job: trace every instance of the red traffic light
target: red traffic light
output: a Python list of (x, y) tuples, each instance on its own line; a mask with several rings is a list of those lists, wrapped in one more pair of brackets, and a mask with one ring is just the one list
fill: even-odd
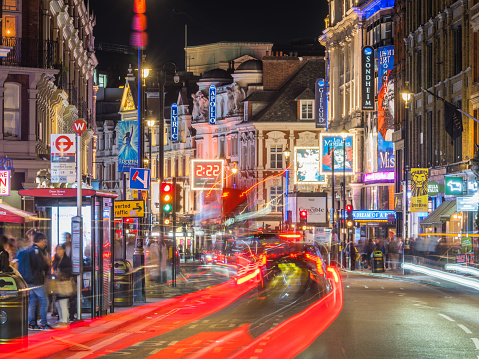
[(299, 214), (300, 214), (300, 218), (302, 218), (306, 219), (307, 217), (307, 211), (305, 210), (301, 210)]
[(347, 204), (349, 205), (346, 205), (346, 211), (348, 212), (352, 212), (353, 210), (353, 206), (351, 204)]
[(171, 183), (162, 183), (161, 186), (161, 192), (164, 193), (171, 193), (173, 191), (173, 187)]

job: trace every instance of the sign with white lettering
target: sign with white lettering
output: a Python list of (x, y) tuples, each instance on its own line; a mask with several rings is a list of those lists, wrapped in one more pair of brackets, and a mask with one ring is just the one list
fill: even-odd
[(171, 104), (171, 141), (174, 142), (178, 141), (178, 108), (176, 103)]
[(353, 213), (353, 220), (360, 222), (386, 222), (394, 216), (394, 219), (396, 219), (396, 212), (387, 210), (353, 210), (352, 215)]
[(10, 170), (1, 170), (0, 173), (0, 196), (9, 196), (10, 194), (11, 185), (10, 176)]
[(211, 85), (209, 89), (209, 124), (212, 125), (216, 125), (216, 89), (215, 85)]
[(375, 111), (374, 78), (374, 63), (375, 59), (373, 47), (369, 46), (365, 46), (362, 50), (361, 55), (362, 83), (361, 102), (361, 109), (364, 111)]
[(315, 107), (316, 111), (315, 112), (316, 128), (327, 128), (327, 119), (328, 115), (327, 110), (327, 83), (325, 79), (321, 78), (316, 80), (315, 89)]
[(473, 196), (465, 196), (463, 197), (459, 197), (456, 199), (456, 203), (457, 211), (460, 212), (462, 211), (467, 212), (474, 212), (478, 210), (478, 201), (477, 197)]

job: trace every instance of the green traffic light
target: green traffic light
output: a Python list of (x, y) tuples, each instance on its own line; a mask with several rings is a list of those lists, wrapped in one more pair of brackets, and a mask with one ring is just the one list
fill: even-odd
[(164, 212), (171, 212), (172, 210), (172, 205), (170, 204), (165, 204), (163, 208)]

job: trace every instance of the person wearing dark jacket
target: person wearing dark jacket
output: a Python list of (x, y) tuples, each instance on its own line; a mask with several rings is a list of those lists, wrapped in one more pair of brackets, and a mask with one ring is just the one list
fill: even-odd
[(52, 265), (54, 277), (55, 277), (56, 287), (54, 291), (56, 298), (56, 305), (59, 316), (59, 325), (67, 325), (69, 318), (69, 299), (73, 292), (73, 288), (71, 280), (72, 276), (72, 262), (69, 256), (66, 255), (66, 250), (60, 245), (56, 247), (56, 253)]
[[(28, 313), (29, 329), (36, 330), (46, 330), (51, 329), (47, 321), (47, 312), (49, 303), (45, 288), (45, 283), (46, 275), (50, 269), (49, 260), (46, 252), (47, 240), (46, 236), (42, 232), (37, 232), (34, 237), (32, 247), (28, 249), (31, 268), (33, 276), (33, 280), (31, 283), (27, 283), (29, 287), (30, 299)], [(36, 313), (37, 302), (40, 302), (40, 306), (41, 325), (37, 326)]]
[(9, 254), (5, 248), (6, 245), (8, 241), (8, 237), (4, 235), (0, 235), (0, 272), (11, 272), (13, 271), (10, 266)]

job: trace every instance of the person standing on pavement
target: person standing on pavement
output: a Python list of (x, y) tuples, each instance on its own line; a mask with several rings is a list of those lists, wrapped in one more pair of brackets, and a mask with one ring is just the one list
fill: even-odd
[(56, 298), (56, 305), (59, 317), (59, 324), (63, 326), (68, 325), (69, 315), (69, 300), (73, 293), (73, 286), (71, 281), (72, 277), (72, 260), (67, 256), (63, 247), (59, 245), (56, 249), (56, 253), (52, 265), (56, 285), (54, 291)]
[(0, 272), (10, 272), (14, 271), (10, 268), (10, 263), (9, 254), (5, 247), (7, 246), (8, 241), (8, 237), (4, 235), (0, 235)]
[[(28, 313), (29, 329), (36, 330), (49, 330), (51, 328), (47, 321), (47, 312), (49, 303), (45, 287), (46, 274), (49, 272), (50, 266), (50, 260), (46, 252), (46, 248), (48, 241), (44, 233), (38, 232), (34, 235), (32, 247), (29, 250), (29, 256), (30, 264), (33, 276), (33, 280), (31, 283), (27, 283), (29, 287), (30, 299)], [(37, 324), (36, 309), (38, 301), (40, 304), (41, 323), (39, 327)]]
[(398, 269), (399, 267), (399, 250), (397, 241), (393, 238), (390, 243), (389, 246), (389, 254), (390, 260), (391, 266), (390, 264), (391, 269)]
[(366, 249), (368, 267), (370, 268), (371, 266), (371, 256), (373, 252), (375, 249), (375, 245), (372, 240), (371, 237), (366, 245), (365, 251)]
[(348, 248), (349, 248), (350, 267), (351, 270), (355, 270), (356, 268), (356, 263), (357, 251), (355, 245), (353, 241), (352, 240), (349, 244)]

